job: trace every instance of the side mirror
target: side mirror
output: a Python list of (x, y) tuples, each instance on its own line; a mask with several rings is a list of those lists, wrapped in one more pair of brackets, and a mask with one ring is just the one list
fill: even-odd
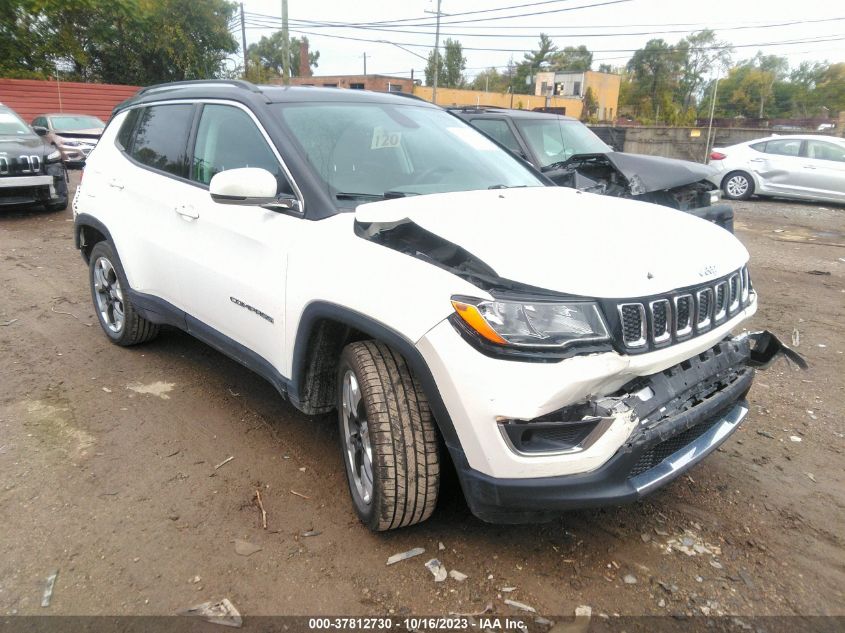
[(35, 133), (39, 136), (44, 136), (48, 134), (48, 129), (42, 126), (33, 126), (32, 128)]
[(238, 168), (221, 172), (212, 177), (209, 186), (209, 193), (214, 201), (221, 204), (245, 205), (256, 206), (276, 203), (277, 180), (269, 171), (259, 168)]

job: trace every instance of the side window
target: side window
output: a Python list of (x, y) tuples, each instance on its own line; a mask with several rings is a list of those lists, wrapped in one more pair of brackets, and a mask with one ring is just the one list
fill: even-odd
[(766, 142), (765, 153), (772, 154), (790, 156), (799, 156), (802, 141), (799, 139), (780, 139)]
[(116, 138), (117, 143), (121, 149), (128, 150), (131, 136), (141, 110), (139, 109), (134, 109), (129, 111), (121, 125)]
[(239, 108), (223, 105), (204, 105), (201, 117), (191, 164), (191, 179), (207, 185), (215, 174), (231, 169), (247, 167), (263, 168), (275, 176), (278, 184), (277, 193), (293, 193), (276, 157), (271, 150), (264, 137), (250, 116)]
[(503, 145), (516, 154), (521, 155), (522, 151), (516, 139), (505, 120), (497, 119), (471, 119), (472, 125), (492, 138)]
[(807, 157), (817, 159), (841, 162), (845, 162), (845, 146), (839, 146), (835, 144), (822, 141), (807, 140)]
[(189, 104), (152, 106), (142, 109), (139, 116), (133, 140), (129, 149), (129, 154), (140, 163), (181, 177), (185, 176), (187, 141), (193, 117), (193, 105)]

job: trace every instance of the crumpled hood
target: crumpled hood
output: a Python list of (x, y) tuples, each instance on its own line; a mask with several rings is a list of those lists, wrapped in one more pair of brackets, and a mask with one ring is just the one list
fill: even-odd
[(669, 189), (697, 182), (706, 179), (717, 171), (714, 167), (694, 162), (649, 155), (631, 154), (619, 152), (609, 152), (605, 155), (615, 168), (632, 183), (637, 182), (642, 185), (642, 191), (632, 191), (633, 195)]
[(744, 245), (724, 229), (685, 213), (657, 205), (609, 197), (557, 187), (531, 187), (424, 195), (380, 201), (358, 206), (354, 219), (372, 229), (383, 225), (384, 230), (408, 221), (462, 248), (492, 268), (503, 279), (553, 291), (602, 298), (621, 298), (647, 296), (701, 283), (736, 270), (749, 259)]

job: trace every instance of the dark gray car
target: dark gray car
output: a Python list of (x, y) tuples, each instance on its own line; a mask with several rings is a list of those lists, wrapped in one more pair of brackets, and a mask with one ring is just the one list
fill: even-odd
[(67, 175), (58, 150), (44, 140), (11, 109), (0, 104), (0, 208), (5, 206), (42, 204), (49, 210), (64, 210), (68, 203)]
[(527, 161), (558, 185), (610, 196), (630, 198), (663, 205), (707, 219), (733, 232), (733, 211), (730, 206), (719, 202), (719, 189), (707, 180), (715, 171), (712, 167), (698, 163), (655, 156), (621, 153), (608, 146), (585, 125), (573, 118), (555, 114), (487, 107), (474, 108), (452, 108), (451, 112), (486, 134), (495, 141)]

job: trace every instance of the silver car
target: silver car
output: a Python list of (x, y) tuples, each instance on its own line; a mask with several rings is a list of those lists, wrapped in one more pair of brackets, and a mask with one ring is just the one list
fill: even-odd
[(736, 200), (747, 199), (753, 195), (780, 197), (845, 203), (845, 139), (830, 136), (812, 135), (773, 136), (721, 148), (714, 148), (710, 156), (709, 164), (719, 170), (709, 180), (721, 188), (726, 198)]

